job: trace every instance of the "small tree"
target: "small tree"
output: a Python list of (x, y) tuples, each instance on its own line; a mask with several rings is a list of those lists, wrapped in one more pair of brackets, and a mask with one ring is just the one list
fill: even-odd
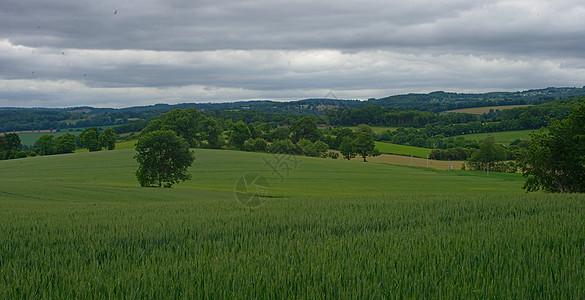
[(476, 169), (485, 169), (488, 176), (491, 163), (494, 170), (498, 163), (504, 161), (507, 157), (505, 148), (501, 145), (496, 143), (494, 138), (490, 136), (484, 139), (480, 144), (479, 150), (472, 155), (469, 161), (474, 165)]
[(179, 182), (188, 180), (192, 177), (188, 170), (195, 158), (193, 152), (191, 152), (187, 141), (177, 135), (174, 131), (168, 130), (163, 130), (159, 131), (153, 131), (145, 134), (137, 141), (135, 159), (139, 162), (139, 167), (136, 172), (136, 176), (140, 184), (144, 187), (156, 185), (160, 188), (161, 186), (170, 187)]
[(84, 148), (86, 148), (90, 151), (97, 151), (101, 150), (101, 146), (99, 140), (99, 129), (96, 127), (92, 127), (86, 129), (80, 134), (79, 139)]
[(360, 132), (354, 142), (354, 146), (358, 154), (362, 157), (364, 162), (367, 162), (366, 157), (369, 156), (374, 156), (379, 154), (375, 147), (375, 143), (371, 134), (366, 132)]
[(118, 138), (117, 134), (113, 132), (112, 128), (107, 128), (100, 134), (98, 138), (100, 146), (109, 150), (111, 150), (115, 149), (115, 145), (116, 141)]
[(342, 157), (348, 160), (352, 160), (350, 159), (353, 158), (357, 155), (353, 141), (353, 139), (346, 137), (341, 143), (339, 147), (339, 150), (342, 155)]

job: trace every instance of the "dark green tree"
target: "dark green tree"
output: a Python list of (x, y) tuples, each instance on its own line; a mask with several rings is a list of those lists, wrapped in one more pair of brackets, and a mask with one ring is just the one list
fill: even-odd
[(496, 143), (495, 139), (491, 136), (486, 138), (481, 142), (479, 146), (479, 150), (473, 154), (469, 160), (475, 169), (485, 169), (489, 176), (490, 164), (494, 170), (498, 164), (502, 162), (507, 159), (506, 149), (501, 145)]
[(241, 150), (245, 141), (249, 139), (251, 135), (250, 131), (247, 125), (242, 121), (238, 121), (238, 122), (232, 125), (230, 130), (229, 139), (230, 145), (236, 149)]
[(99, 134), (100, 136), (99, 129), (96, 127), (92, 127), (86, 129), (80, 134), (79, 139), (84, 148), (86, 148), (90, 151), (98, 151), (102, 148), (99, 141)]
[(70, 153), (74, 152), (77, 147), (76, 138), (75, 136), (69, 133), (62, 135), (55, 138), (55, 152), (59, 154)]
[(39, 137), (35, 143), (35, 148), (39, 148), (37, 152), (41, 155), (50, 155), (55, 154), (56, 150), (56, 145), (54, 137), (54, 135), (50, 134), (44, 134)]
[(109, 150), (114, 150), (115, 148), (116, 141), (118, 138), (117, 134), (110, 128), (106, 128), (102, 133), (100, 133), (98, 138), (100, 146)]
[(5, 153), (5, 158), (8, 159), (14, 158), (15, 154), (20, 150), (21, 140), (18, 134), (14, 133), (9, 133), (4, 136), (4, 140), (5, 146), (4, 145)]
[(190, 150), (188, 142), (171, 130), (162, 130), (158, 131), (153, 131), (145, 134), (137, 141), (135, 158), (139, 164), (139, 168), (136, 172), (136, 176), (141, 186), (146, 187), (150, 186), (169, 187), (179, 182), (188, 180), (192, 177), (188, 170), (195, 158), (193, 152)]
[(208, 118), (194, 108), (189, 108), (187, 109), (175, 109), (159, 116), (155, 119), (150, 121), (148, 125), (144, 128), (143, 133), (160, 130), (172, 130), (179, 136), (185, 139), (189, 143), (190, 147), (198, 147), (205, 135), (203, 131), (208, 124), (202, 123)]
[(374, 156), (379, 154), (375, 147), (375, 143), (373, 138), (371, 134), (367, 132), (360, 132), (354, 141), (354, 145), (356, 153), (362, 156), (364, 162), (367, 162), (366, 157), (369, 156)]
[(552, 122), (548, 127), (548, 131), (544, 130), (532, 133), (532, 142), (524, 156), (518, 159), (523, 176), (527, 178), (523, 188), (527, 191), (535, 191), (542, 190), (546, 192), (575, 193), (585, 193), (585, 103), (580, 104), (566, 120)]
[(339, 147), (339, 150), (342, 155), (342, 157), (348, 160), (352, 160), (350, 159), (353, 158), (357, 155), (354, 144), (353, 139), (349, 138), (351, 137), (346, 137), (341, 143)]
[(291, 124), (290, 129), (292, 142), (296, 143), (302, 139), (306, 139), (312, 142), (314, 142), (320, 139), (321, 135), (316, 122), (313, 117), (308, 116), (302, 118), (295, 122)]

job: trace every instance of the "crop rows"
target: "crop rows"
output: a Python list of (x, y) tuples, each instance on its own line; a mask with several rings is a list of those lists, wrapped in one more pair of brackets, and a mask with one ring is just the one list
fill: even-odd
[(163, 298), (189, 297), (206, 298), (380, 298), (439, 296), (462, 298), (578, 298), (585, 294), (585, 200), (584, 196), (532, 195), (420, 195), (413, 194), (374, 197), (318, 197), (272, 199), (258, 209), (247, 209), (238, 205), (234, 199), (204, 199), (157, 201), (80, 201), (0, 200), (0, 298), (84, 298), (88, 297)]

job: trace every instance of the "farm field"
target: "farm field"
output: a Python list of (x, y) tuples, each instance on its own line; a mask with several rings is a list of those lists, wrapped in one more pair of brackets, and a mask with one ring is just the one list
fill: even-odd
[[(394, 127), (375, 126), (370, 126), (373, 132), (378, 134), (384, 132), (388, 130), (393, 131), (394, 131), (398, 128)], [(358, 126), (343, 126), (352, 130), (355, 131), (358, 129)]]
[(401, 145), (383, 142), (375, 142), (376, 147), (378, 148), (381, 153), (392, 154), (403, 155), (408, 156), (412, 155), (416, 157), (422, 158), (426, 158), (431, 151), (431, 149), (417, 147)]
[[(39, 132), (17, 132), (21, 140), (21, 144), (29, 146), (33, 146), (36, 141), (37, 141), (39, 137), (45, 134), (51, 134), (55, 136), (55, 137), (69, 133), (77, 136), (81, 134), (81, 133), (85, 128), (67, 128), (61, 130), (57, 132), (48, 132), (48, 130)], [(112, 126), (98, 126), (102, 129), (114, 127)]]
[[(137, 166), (131, 149), (0, 161), (0, 298), (351, 298), (444, 297), (455, 298), (578, 298), (585, 293), (583, 274), (585, 267), (585, 197), (578, 195), (525, 194), (520, 188), (524, 180), (517, 174), (492, 174), (488, 177), (481, 172), (440, 171), (363, 162), (299, 157), (279, 157), (267, 154), (213, 150), (195, 150), (197, 159), (192, 169), (193, 179), (171, 189), (139, 188), (133, 173)], [(245, 207), (236, 200), (234, 188), (239, 176), (255, 172), (266, 177), (270, 191), (260, 208)], [(270, 165), (276, 161), (288, 163), (274, 170)]]
[(494, 106), (480, 107), (466, 108), (453, 110), (445, 111), (447, 113), (460, 113), (475, 114), (479, 114), (479, 115), (490, 112), (490, 110), (498, 110), (502, 111), (503, 110), (516, 108), (521, 107), (532, 106), (530, 105), (505, 105), (501, 106)]
[[(530, 140), (530, 134), (535, 130), (520, 130), (516, 131), (495, 132), (491, 133), (483, 133), (460, 135), (460, 136), (465, 138), (465, 139), (481, 141), (482, 140), (489, 136), (491, 136), (499, 143), (506, 145), (508, 145), (517, 139), (524, 140)], [(457, 137), (459, 136), (454, 136)]]

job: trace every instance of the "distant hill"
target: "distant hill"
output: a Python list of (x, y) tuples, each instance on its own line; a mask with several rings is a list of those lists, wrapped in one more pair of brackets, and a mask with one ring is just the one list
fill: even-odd
[(66, 108), (18, 108), (10, 107), (0, 108), (0, 132), (27, 130), (52, 129), (126, 124), (138, 119), (148, 119), (178, 108), (183, 109), (193, 107), (201, 111), (219, 111), (223, 112), (238, 111), (245, 111), (274, 114), (293, 114), (298, 115), (323, 114), (328, 110), (335, 110), (343, 108), (355, 108), (373, 105), (401, 110), (416, 110), (438, 112), (455, 109), (501, 105), (512, 105), (539, 104), (557, 100), (581, 96), (585, 96), (585, 88), (552, 88), (514, 92), (466, 93), (455, 93), (440, 91), (424, 94), (408, 94), (391, 96), (379, 99), (371, 98), (366, 101), (335, 99), (307, 99), (284, 102), (269, 100), (243, 101), (219, 103), (185, 103), (172, 105), (168, 104), (159, 104), (147, 106), (140, 106), (117, 109), (111, 108), (76, 107)]

